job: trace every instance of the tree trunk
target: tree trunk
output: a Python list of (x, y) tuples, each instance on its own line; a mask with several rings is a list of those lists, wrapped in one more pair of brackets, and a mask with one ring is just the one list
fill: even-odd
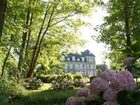
[[(34, 69), (36, 65), (37, 60), (40, 52), (42, 43), (43, 43), (43, 39), (45, 35), (50, 27), (50, 26), (54, 12), (56, 8), (60, 1), (61, 0), (58, 0), (56, 4), (51, 8), (53, 8), (49, 17), (49, 18), (46, 28), (42, 34), (42, 32), (45, 20), (46, 20), (46, 15), (47, 17), (48, 12), (52, 5), (49, 7), (48, 8), (45, 13), (42, 24), (40, 30), (40, 32), (39, 32), (37, 41), (32, 55), (32, 59), (30, 63), (30, 67), (28, 73), (27, 74), (27, 78), (32, 78), (33, 77)], [(66, 19), (65, 17), (64, 19)]]
[[(17, 70), (17, 76), (19, 79), (22, 73), (23, 57), (24, 58), (25, 58), (25, 54), (26, 50), (25, 52), (26, 48), (27, 40), (27, 34), (30, 33), (26, 31), (26, 32), (23, 33), (22, 40), (22, 45), (21, 46), (19, 58)], [(28, 29), (30, 18), (31, 18), (30, 15), (31, 14), (30, 7), (28, 7), (27, 15), (26, 20), (25, 26), (26, 25), (25, 29)], [(31, 5), (31, 1), (29, 0), (29, 5)]]
[(30, 26), (32, 25), (33, 17), (33, 13), (31, 13), (31, 16), (29, 26), (29, 31), (27, 37), (27, 41), (25, 53), (25, 57), (28, 58), (28, 49), (30, 40), (31, 34), (32, 30), (31, 32)]
[(53, 13), (55, 9), (54, 7), (51, 14), (52, 15), (50, 15), (48, 23), (44, 32), (43, 31), (43, 35), (41, 36), (44, 24), (48, 13), (48, 11), (51, 7), (50, 5), (49, 9), (46, 9), (46, 11), (41, 25), (37, 40), (36, 44), (34, 48), (34, 50), (32, 54), (32, 58), (30, 63), (30, 67), (28, 73), (27, 74), (27, 78), (32, 78), (33, 77), (34, 69), (36, 65), (37, 59), (40, 52), (40, 47), (42, 43), (44, 35), (45, 35), (48, 30), (51, 20)]
[[(130, 26), (129, 21), (130, 23), (130, 16), (131, 12), (130, 14), (129, 1), (128, 0), (124, 0), (124, 9), (125, 17), (124, 16), (125, 23), (125, 31), (126, 39), (126, 43), (127, 49), (126, 47), (127, 52), (127, 56), (130, 57), (131, 55), (130, 49), (131, 43), (131, 39)], [(131, 72), (132, 72), (132, 68), (128, 66), (127, 65), (127, 70)]]
[(5, 66), (7, 61), (9, 57), (12, 46), (10, 46), (7, 53), (2, 66), (2, 71), (1, 75), (3, 78), (4, 74)]
[(131, 37), (129, 36), (131, 36), (129, 23), (130, 19), (129, 13), (130, 11), (129, 12), (130, 7), (129, 9), (129, 4), (127, 0), (124, 0), (124, 8), (125, 18), (124, 16), (125, 22), (125, 28), (126, 40), (126, 44), (128, 48), (128, 50), (131, 45)]
[(5, 15), (7, 7), (7, 0), (1, 0), (0, 3), (0, 42), (1, 40), (3, 27), (4, 25)]
[[(5, 66), (9, 57), (11, 51), (12, 45), (10, 45), (10, 46), (7, 53), (5, 58), (3, 62), (2, 69), (1, 77), (2, 76), (3, 78), (4, 74)], [(13, 38), (12, 39), (12, 34), (11, 37), (11, 42)]]

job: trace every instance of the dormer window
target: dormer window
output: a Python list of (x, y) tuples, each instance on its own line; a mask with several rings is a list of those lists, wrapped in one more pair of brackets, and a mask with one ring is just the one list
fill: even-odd
[(75, 56), (72, 56), (72, 61), (75, 61)]
[(77, 58), (77, 61), (80, 61), (80, 58)]

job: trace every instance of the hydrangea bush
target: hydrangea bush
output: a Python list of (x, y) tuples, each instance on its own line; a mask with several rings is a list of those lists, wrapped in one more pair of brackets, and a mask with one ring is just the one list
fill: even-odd
[(101, 104), (96, 104), (99, 105), (119, 105), (117, 101), (117, 96), (119, 92), (124, 91), (133, 91), (135, 89), (136, 85), (135, 80), (134, 82), (133, 75), (128, 71), (121, 71), (117, 73), (115, 71), (111, 70), (106, 70), (98, 77), (93, 79), (90, 84), (89, 88), (83, 88), (77, 91), (77, 97), (68, 98), (66, 102), (66, 105), (85, 105), (84, 102), (88, 101), (92, 101), (94, 105), (94, 101), (99, 99), (101, 92), (102, 94), (103, 103)]
[(42, 79), (38, 79), (35, 77), (31, 79), (30, 78), (26, 79), (25, 83), (26, 82), (25, 86), (26, 88), (27, 89), (36, 89), (40, 88), (43, 84), (44, 83), (40, 80)]
[(51, 87), (54, 89), (65, 89), (77, 87), (84, 87), (86, 84), (88, 80), (81, 75), (79, 74), (63, 74), (65, 75), (60, 75), (56, 76), (56, 77), (51, 83)]

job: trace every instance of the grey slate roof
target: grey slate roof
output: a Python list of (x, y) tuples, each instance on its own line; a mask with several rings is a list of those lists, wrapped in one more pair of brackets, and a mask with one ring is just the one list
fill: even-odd
[(82, 56), (96, 56), (89, 51), (90, 50), (84, 50), (86, 51), (82, 52)]
[(64, 62), (65, 61), (68, 61), (69, 58), (69, 61), (72, 61), (72, 57), (75, 57), (75, 61), (78, 61), (79, 58), (79, 61), (83, 61), (83, 58), (85, 63), (86, 61), (85, 57), (87, 56), (91, 56), (95, 57), (96, 56), (89, 51), (90, 50), (86, 50), (83, 52), (80, 53), (82, 54), (74, 53), (70, 53), (64, 56), (65, 58)]

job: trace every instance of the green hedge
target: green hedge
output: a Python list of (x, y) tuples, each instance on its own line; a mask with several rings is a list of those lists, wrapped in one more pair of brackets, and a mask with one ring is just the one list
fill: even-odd
[(75, 74), (65, 73), (67, 74), (59, 75), (46, 75), (42, 74), (38, 76), (37, 77), (37, 78), (42, 80), (42, 82), (47, 83), (53, 83), (51, 82), (60, 78), (67, 78), (69, 80), (78, 79), (79, 80), (83, 78), (85, 78), (80, 74)]
[(85, 86), (87, 81), (85, 81), (85, 78), (80, 74), (75, 74), (65, 73), (67, 74), (59, 75), (41, 75), (37, 77), (40, 79), (45, 83), (52, 83), (52, 88), (55, 89), (64, 89), (76, 87), (81, 87)]
[(37, 78), (42, 80), (42, 82), (46, 83), (50, 83), (57, 78), (56, 77), (55, 75), (46, 75), (42, 74), (38, 76), (37, 77)]

